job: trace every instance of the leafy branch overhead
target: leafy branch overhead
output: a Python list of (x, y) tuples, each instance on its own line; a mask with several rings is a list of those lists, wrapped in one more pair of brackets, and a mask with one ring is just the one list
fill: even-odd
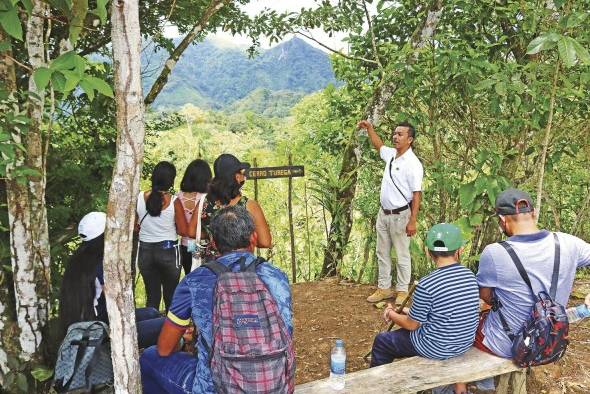
[(41, 67), (35, 70), (33, 74), (35, 82), (39, 89), (45, 89), (50, 81), (55, 90), (66, 95), (79, 85), (87, 95), (90, 101), (93, 101), (96, 92), (108, 97), (114, 98), (112, 88), (104, 80), (88, 74), (89, 67), (89, 63), (87, 59), (79, 55), (74, 50), (63, 54), (51, 62), (48, 67)]

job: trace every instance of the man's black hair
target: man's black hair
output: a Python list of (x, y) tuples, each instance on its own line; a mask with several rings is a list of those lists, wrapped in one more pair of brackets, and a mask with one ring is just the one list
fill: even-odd
[(399, 123), (398, 123), (396, 127), (407, 127), (408, 129), (408, 133), (409, 137), (412, 137), (415, 141), (416, 132), (415, 127), (410, 123), (406, 121), (404, 121)]
[(212, 237), (219, 252), (223, 254), (236, 250), (246, 248), (250, 245), (250, 237), (255, 229), (253, 220), (249, 213), (244, 207), (235, 205), (220, 209), (211, 221), (210, 228)]

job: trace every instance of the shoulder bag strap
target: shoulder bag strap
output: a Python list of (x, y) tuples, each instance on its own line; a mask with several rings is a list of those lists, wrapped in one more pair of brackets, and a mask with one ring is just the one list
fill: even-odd
[(557, 288), (559, 274), (560, 266), (560, 244), (559, 239), (556, 233), (553, 233), (555, 244), (554, 264), (553, 268), (552, 279), (550, 290), (550, 295), (553, 300), (555, 299)]
[[(135, 272), (139, 272), (138, 271), (136, 267), (138, 266), (139, 252), (140, 243), (139, 232), (137, 234), (136, 255), (135, 253), (134, 266), (135, 271)], [(141, 225), (144, 220), (147, 216), (148, 214), (147, 210), (145, 214), (142, 218), (139, 223), (138, 227), (141, 228)], [(138, 274), (135, 279), (135, 287), (137, 284), (137, 282), (139, 278)]]
[(389, 171), (390, 178), (393, 184), (396, 188), (400, 194), (408, 204), (409, 205), (411, 201), (411, 199), (409, 202), (403, 193), (400, 189), (395, 182), (391, 172), (394, 159), (395, 159), (395, 154), (391, 159), (389, 163)]
[(197, 246), (200, 242), (202, 229), (201, 231), (201, 218), (205, 199), (207, 194), (203, 194), (200, 199), (198, 203), (197, 214), (198, 215), (196, 227), (196, 240)]

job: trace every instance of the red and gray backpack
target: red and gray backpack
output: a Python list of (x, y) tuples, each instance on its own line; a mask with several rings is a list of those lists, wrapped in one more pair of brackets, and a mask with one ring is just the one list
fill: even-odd
[(556, 294), (560, 263), (560, 246), (558, 237), (554, 232), (555, 246), (555, 253), (550, 294), (544, 291), (539, 292), (536, 296), (533, 290), (530, 279), (514, 250), (505, 240), (499, 244), (504, 247), (510, 256), (522, 278), (529, 288), (534, 303), (529, 316), (517, 334), (512, 333), (501, 311), (501, 303), (495, 298), (493, 308), (498, 311), (503, 328), (512, 342), (512, 352), (513, 360), (519, 367), (528, 367), (546, 364), (559, 360), (565, 354), (569, 341), (568, 337), (569, 323), (564, 306), (554, 301)]
[(215, 260), (202, 265), (218, 275), (213, 299), (212, 346), (209, 352), (212, 377), (217, 393), (294, 393), (295, 360), (292, 340), (278, 307), (277, 303), (268, 289), (256, 272), (256, 267), (265, 261), (260, 257), (246, 266), (244, 255), (239, 261), (240, 269), (236, 272)]

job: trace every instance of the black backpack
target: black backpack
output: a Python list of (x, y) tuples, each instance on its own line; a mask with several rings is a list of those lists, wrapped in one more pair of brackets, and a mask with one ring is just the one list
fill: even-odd
[(68, 327), (67, 333), (59, 349), (54, 375), (54, 388), (59, 394), (75, 390), (84, 389), (88, 391), (113, 384), (113, 367), (112, 367), (108, 327), (104, 322), (98, 321), (74, 323)]
[(569, 341), (568, 337), (569, 325), (565, 307), (554, 301), (556, 294), (560, 263), (560, 246), (558, 237), (554, 232), (555, 246), (555, 253), (550, 294), (544, 291), (539, 292), (536, 296), (533, 290), (530, 279), (520, 260), (511, 246), (505, 240), (499, 243), (505, 248), (518, 270), (522, 278), (529, 288), (534, 303), (529, 316), (517, 334), (512, 333), (501, 311), (501, 304), (494, 296), (493, 309), (499, 312), (499, 316), (504, 330), (512, 342), (512, 355), (514, 363), (521, 367), (529, 367), (551, 363), (560, 359), (565, 354)]

